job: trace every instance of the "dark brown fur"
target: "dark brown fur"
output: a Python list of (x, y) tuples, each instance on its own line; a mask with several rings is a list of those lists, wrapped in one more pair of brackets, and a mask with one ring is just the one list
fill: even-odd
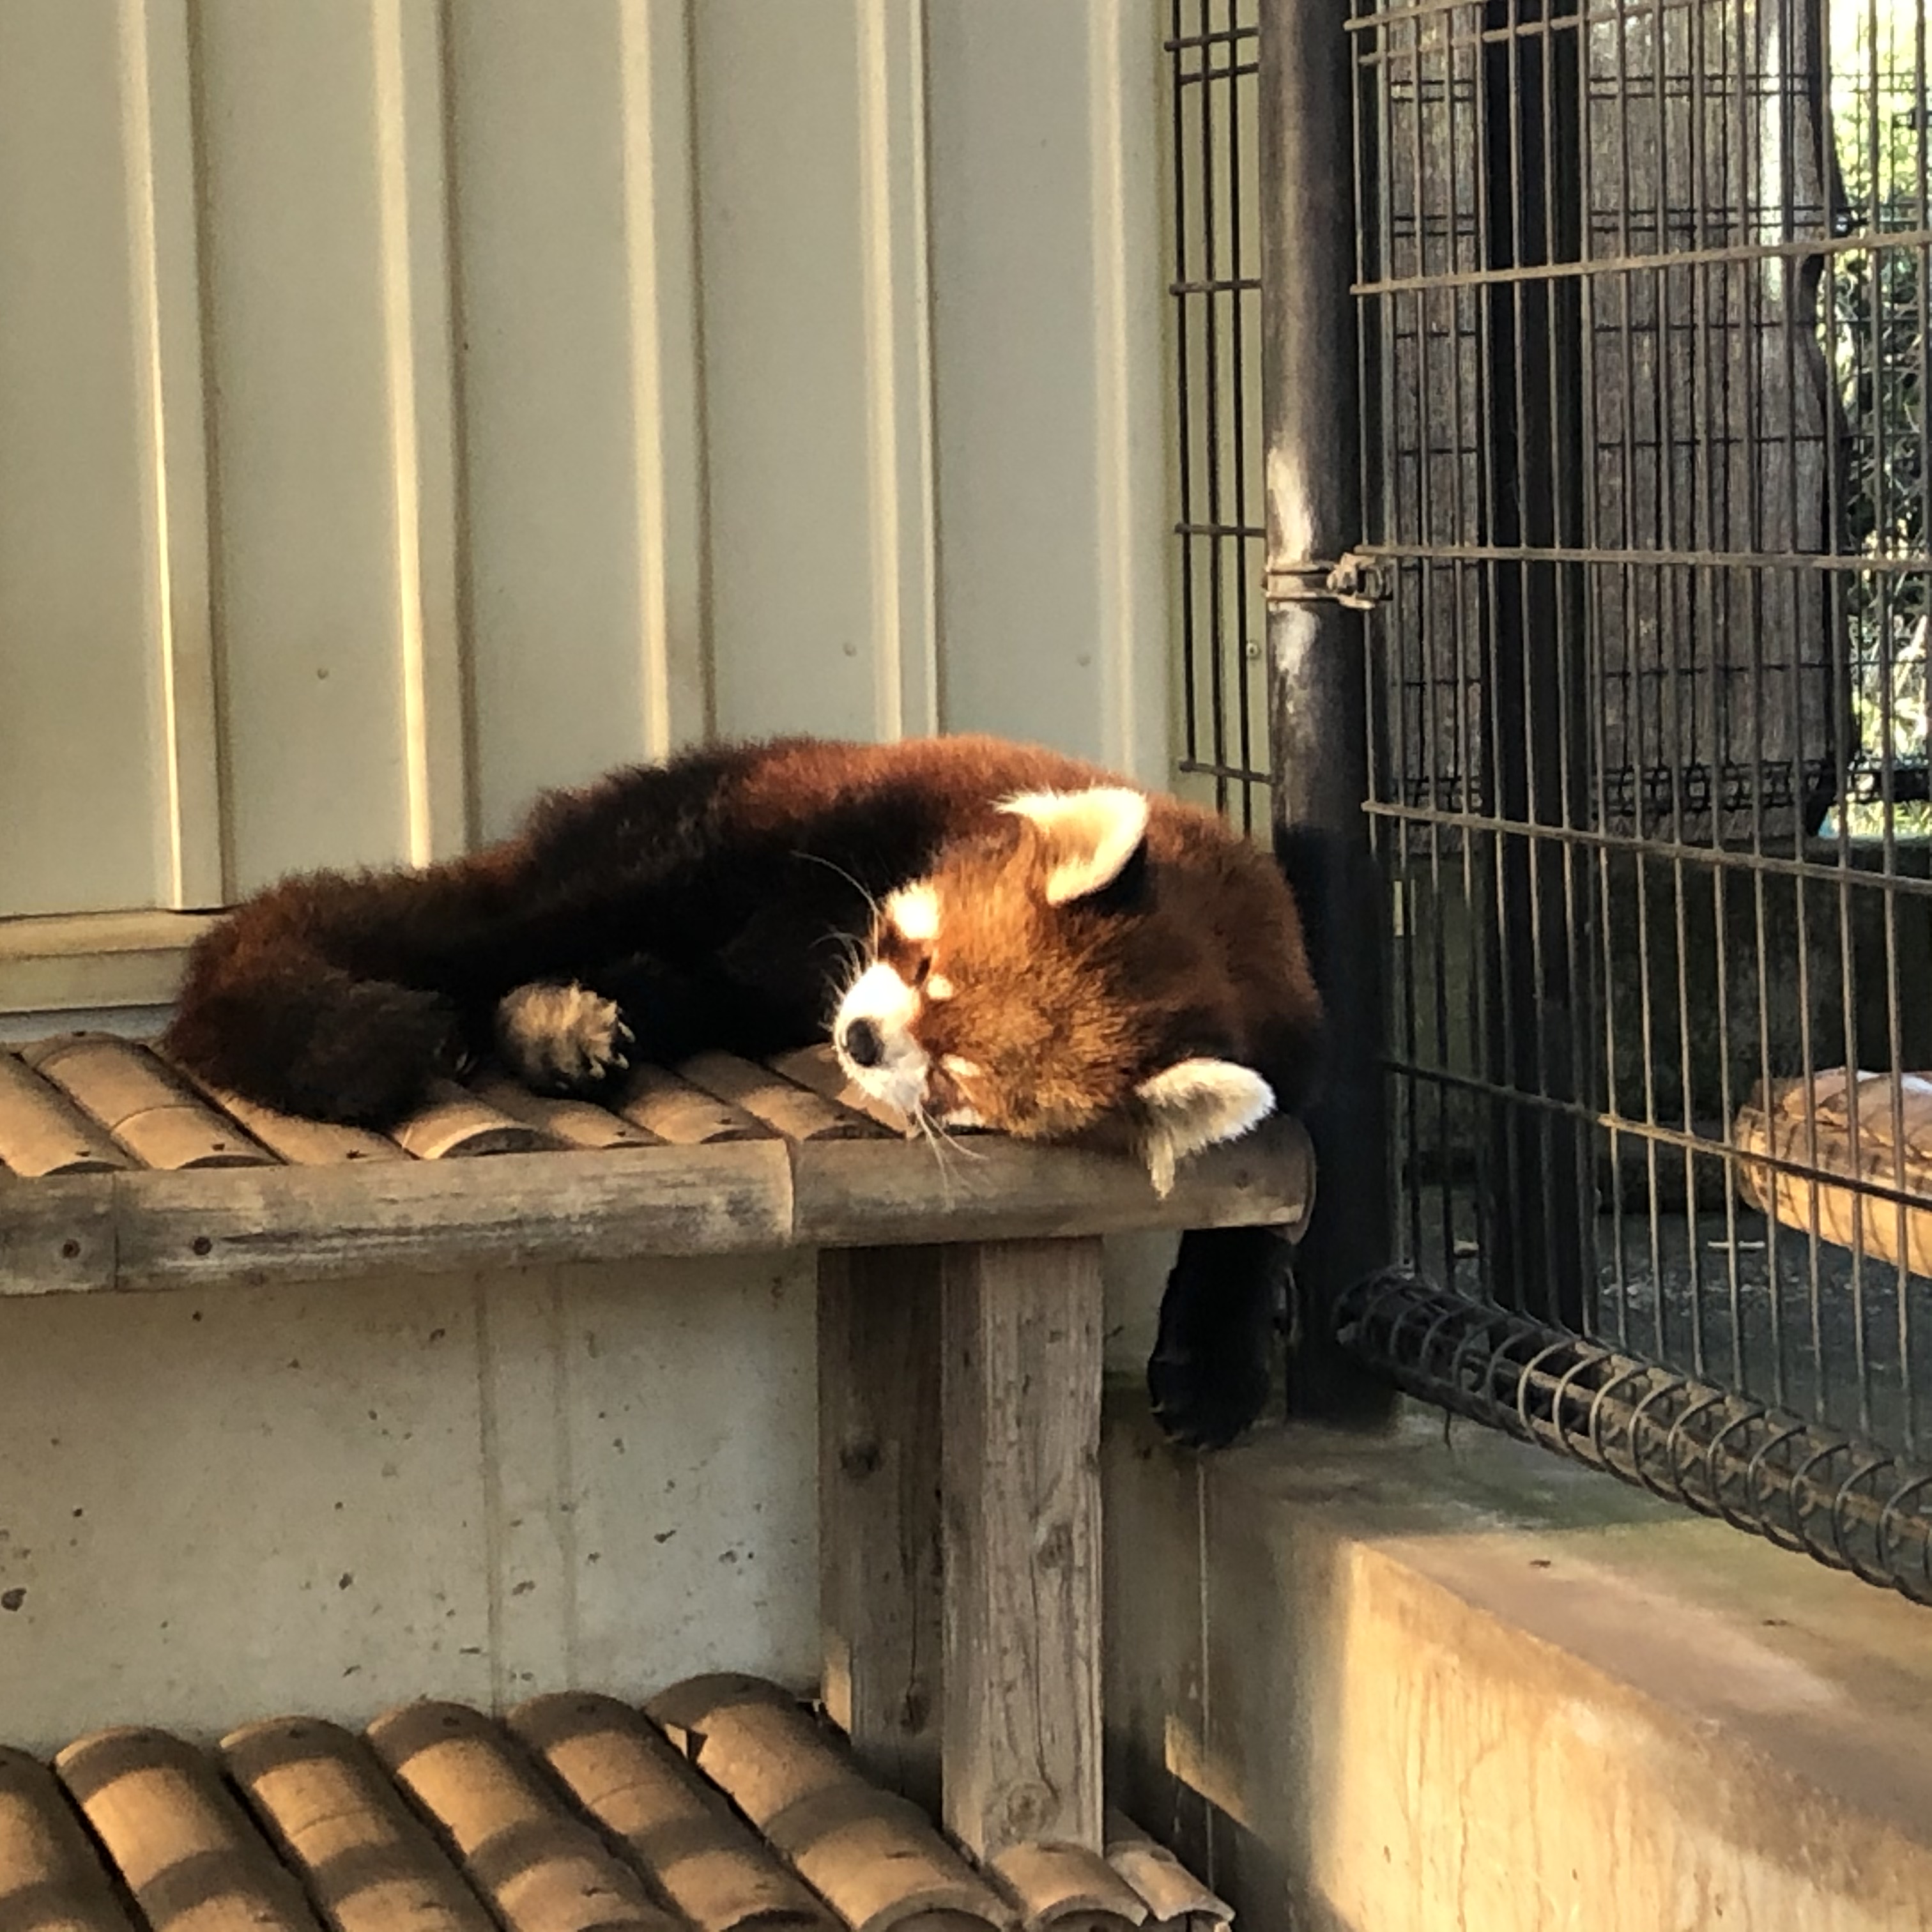
[(169, 1039), (174, 1052), (202, 1076), (262, 1102), (326, 1118), (389, 1125), (417, 1102), (434, 1074), (488, 1050), (496, 1001), (526, 982), (573, 978), (619, 1000), (644, 1058), (676, 1058), (704, 1046), (763, 1053), (821, 1038), (850, 950), (873, 928), (871, 901), (931, 872), (948, 908), (945, 940), (956, 998), (932, 1010), (934, 1052), (959, 1052), (987, 1066), (998, 1104), (982, 1108), (994, 1124), (1038, 1137), (1070, 1132), (1122, 1103), (1138, 1078), (1185, 1054), (1215, 1054), (1256, 1067), (1292, 1107), (1312, 1067), (1320, 1017), (1292, 898), (1272, 862), (1204, 812), (1156, 797), (1135, 901), (1048, 908), (1038, 898), (1036, 833), (995, 807), (1010, 793), (1120, 782), (1093, 766), (1038, 748), (967, 736), (871, 746), (796, 740), (704, 751), (542, 800), (521, 834), (473, 856), (419, 872), (298, 875), (268, 889), (213, 929), (195, 948)]

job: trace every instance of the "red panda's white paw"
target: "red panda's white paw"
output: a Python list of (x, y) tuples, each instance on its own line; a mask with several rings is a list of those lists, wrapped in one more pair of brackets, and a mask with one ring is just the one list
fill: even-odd
[(500, 1001), (494, 1019), (497, 1052), (511, 1073), (537, 1090), (566, 1093), (590, 1090), (626, 1067), (632, 1036), (615, 1003), (579, 985), (534, 982), (515, 988)]

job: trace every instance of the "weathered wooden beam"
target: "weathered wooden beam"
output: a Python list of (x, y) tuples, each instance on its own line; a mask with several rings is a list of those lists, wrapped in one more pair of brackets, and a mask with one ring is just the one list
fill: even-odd
[(783, 1144), (774, 1141), (707, 1148), (622, 1150), (574, 1160), (554, 1154), (502, 1154), (484, 1161), (417, 1162), (377, 1167), (116, 1176), (117, 1285), (122, 1288), (189, 1287), (228, 1280), (337, 1277), (380, 1269), (428, 1270), (782, 1248), (790, 1240), (790, 1177)]
[(940, 1721), (946, 1824), (977, 1856), (990, 1859), (1025, 1840), (1046, 1838), (1102, 1850), (1100, 1498), (1098, 1472), (1102, 1349), (1102, 1244), (1093, 1238), (980, 1244), (946, 1248), (942, 1261), (945, 1684)]
[(464, 1268), (779, 1250), (791, 1244), (790, 1176), (784, 1144), (770, 1140), (712, 1147), (622, 1148), (596, 1155), (504, 1154), (488, 1159), (76, 1175), (4, 1182), (0, 1212), (0, 1294), (201, 1288), (226, 1283), (334, 1279), (380, 1270), (439, 1273)]
[(1076, 1147), (1032, 1145), (993, 1135), (978, 1135), (938, 1153), (924, 1142), (812, 1142), (794, 1150), (798, 1240), (802, 1245), (850, 1246), (1030, 1238), (1140, 1229), (1274, 1224), (1297, 1232), (1312, 1206), (1314, 1171), (1306, 1135), (1298, 1122), (1283, 1120), (1183, 1162), (1172, 1193), (1157, 1197), (1144, 1169), (1120, 1155)]
[(939, 1708), (941, 1688), (940, 1342), (941, 1249), (822, 1251), (818, 1274), (820, 1594), (825, 1705), (868, 1772), (888, 1786), (936, 1812), (940, 1797)]

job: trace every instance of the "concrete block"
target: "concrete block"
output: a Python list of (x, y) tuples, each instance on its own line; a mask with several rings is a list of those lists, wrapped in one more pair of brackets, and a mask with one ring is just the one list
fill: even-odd
[(1110, 1569), (1108, 1706), (1116, 1786), (1153, 1829), (1168, 1829), (1252, 1932), (1552, 1932), (1558, 1928), (1636, 1932), (1928, 1932), (1932, 1921), (1932, 1613), (1533, 1450), (1460, 1424), (1445, 1448), (1441, 1417), (1413, 1414), (1390, 1436), (1366, 1439), (1301, 1427), (1274, 1430), (1233, 1454), (1195, 1462), (1159, 1443), (1125, 1401), (1110, 1425), (1105, 1460)]

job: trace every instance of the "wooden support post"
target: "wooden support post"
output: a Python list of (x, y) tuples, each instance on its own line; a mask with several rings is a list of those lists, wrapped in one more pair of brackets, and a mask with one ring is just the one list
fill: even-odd
[(819, 1264), (820, 1564), (824, 1698), (831, 1717), (848, 1732), (861, 1764), (878, 1780), (936, 1814), (940, 1802), (939, 1713), (941, 1655), (940, 1493), (940, 1250), (914, 1247), (821, 1252)]
[(1101, 1243), (1089, 1238), (977, 1244), (944, 1250), (943, 1380), (946, 1697), (940, 1714), (945, 1823), (982, 1859), (1036, 1837), (1102, 1849), (1100, 1500), (1098, 1471), (1102, 1340)]

